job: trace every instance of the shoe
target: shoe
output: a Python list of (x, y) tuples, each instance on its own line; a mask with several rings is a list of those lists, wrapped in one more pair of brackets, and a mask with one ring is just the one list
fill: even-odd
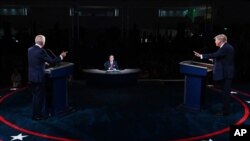
[(231, 115), (227, 112), (219, 112), (214, 115), (218, 116), (226, 116)]
[(44, 120), (48, 118), (44, 116), (35, 116), (37, 117), (32, 117), (32, 120), (37, 121)]
[(230, 94), (239, 94), (235, 91), (231, 91)]

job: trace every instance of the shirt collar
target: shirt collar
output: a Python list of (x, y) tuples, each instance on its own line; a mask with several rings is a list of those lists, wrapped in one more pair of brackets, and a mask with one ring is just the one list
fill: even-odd
[(225, 43), (225, 42), (221, 44), (220, 49)]
[(34, 44), (37, 46), (41, 48), (42, 48), (42, 46), (38, 44)]

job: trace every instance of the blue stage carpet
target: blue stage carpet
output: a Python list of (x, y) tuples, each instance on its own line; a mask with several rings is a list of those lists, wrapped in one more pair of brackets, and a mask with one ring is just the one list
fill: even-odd
[(31, 100), (32, 96), (29, 87), (21, 88), (16, 91), (10, 91), (8, 88), (0, 90), (0, 141), (10, 141), (18, 138), (27, 141), (48, 141), (52, 140), (65, 141), (71, 141), (75, 140), (84, 141), (146, 141), (193, 140), (229, 140), (229, 126), (233, 124), (250, 124), (249, 115), (249, 104), (244, 101), (250, 99), (250, 94), (249, 85), (243, 85), (234, 86), (234, 90), (239, 93), (233, 94), (231, 103), (232, 111), (231, 115), (224, 117), (217, 117), (214, 114), (222, 104), (221, 97), (217, 89), (211, 88), (207, 88), (205, 98), (204, 109), (197, 112), (185, 111), (176, 109), (183, 101), (183, 82), (139, 82), (136, 86), (120, 87), (100, 87), (86, 86), (84, 81), (73, 81), (69, 83), (69, 102), (77, 111), (66, 115), (51, 117), (46, 120), (40, 121), (35, 121), (31, 120)]

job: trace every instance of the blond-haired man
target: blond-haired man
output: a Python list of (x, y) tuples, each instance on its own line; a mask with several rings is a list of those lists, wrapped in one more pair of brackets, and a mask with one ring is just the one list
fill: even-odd
[(220, 34), (214, 37), (215, 41), (215, 45), (220, 48), (216, 51), (216, 52), (208, 54), (201, 54), (195, 51), (194, 50), (194, 55), (201, 58), (202, 59), (213, 59), (214, 61), (213, 74), (213, 80), (215, 80), (217, 84), (222, 90), (223, 100), (223, 104), (222, 111), (216, 114), (216, 115), (221, 116), (229, 115), (230, 111), (230, 100), (231, 96), (230, 96), (232, 81), (234, 77), (234, 54), (235, 52), (233, 46), (228, 43), (227, 40), (227, 36), (224, 34)]

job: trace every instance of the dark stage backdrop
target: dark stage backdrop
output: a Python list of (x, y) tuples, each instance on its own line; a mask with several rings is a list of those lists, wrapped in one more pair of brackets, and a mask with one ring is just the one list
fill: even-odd
[(18, 68), (22, 74), (24, 84), (27, 80), (27, 48), (34, 44), (34, 38), (36, 34), (44, 34), (46, 37), (46, 47), (58, 54), (63, 50), (70, 51), (65, 61), (74, 62), (76, 65), (74, 75), (74, 79), (79, 79), (84, 78), (81, 70), (91, 68), (103, 68), (103, 64), (107, 59), (110, 54), (114, 54), (122, 69), (127, 68), (141, 68), (140, 79), (182, 79), (183, 77), (179, 72), (179, 62), (185, 60), (194, 60), (192, 51), (210, 52), (216, 50), (213, 38), (216, 34), (223, 33), (227, 35), (230, 43), (235, 46), (236, 52), (237, 79), (246, 81), (249, 80), (249, 62), (245, 61), (250, 53), (250, 44), (248, 38), (250, 31), (250, 25), (248, 10), (249, 1), (187, 1), (183, 0), (177, 1), (168, 0), (163, 2), (159, 0), (117, 1), (112, 1), (108, 0), (102, 1), (87, 1), (67, 0), (61, 1), (57, 0), (53, 1), (46, 0), (38, 4), (34, 1), (28, 0), (24, 1), (2, 0), (0, 8), (0, 70), (1, 85), (10, 85), (10, 76), (14, 68)]

